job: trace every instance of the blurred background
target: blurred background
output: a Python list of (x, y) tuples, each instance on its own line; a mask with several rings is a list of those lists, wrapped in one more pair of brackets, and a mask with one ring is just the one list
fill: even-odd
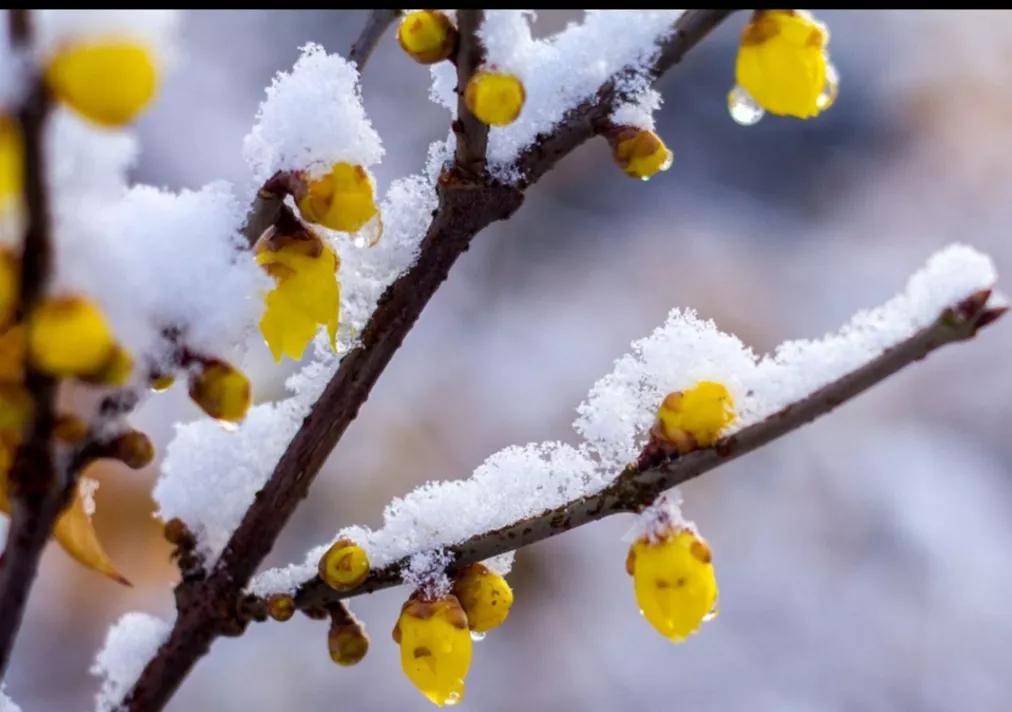
[[(306, 550), (351, 522), (377, 526), (385, 503), (428, 479), (465, 477), (489, 454), (509, 444), (555, 439), (571, 440), (575, 405), (632, 340), (648, 334), (674, 305), (693, 307), (762, 352), (787, 338), (818, 336), (894, 294), (935, 249), (961, 240), (993, 255), (1002, 274), (1012, 273), (1012, 180), (1007, 163), (1012, 146), (1012, 14), (1005, 12), (818, 12), (831, 29), (830, 52), (842, 78), (839, 99), (830, 112), (806, 122), (769, 116), (745, 129), (729, 119), (725, 103), (744, 13), (735, 15), (659, 83), (665, 100), (657, 130), (677, 155), (672, 170), (643, 185), (616, 169), (603, 139), (586, 144), (531, 190), (517, 216), (482, 233), (423, 315), (267, 562), (301, 561)], [(711, 542), (721, 592), (719, 617), (679, 647), (659, 637), (638, 614), (624, 564), (630, 519), (613, 518), (521, 551), (511, 578), (517, 601), (507, 624), (476, 645), (464, 710), (618, 709), (747, 710), (1006, 710), (1009, 704), (1008, 651), (1012, 644), (1012, 477), (1012, 319), (1005, 319), (968, 344), (944, 349), (813, 425), (683, 487), (684, 510)], [(274, 72), (289, 68), (306, 40), (344, 53), (365, 21), (365, 12), (186, 12), (179, 62), (154, 108), (141, 121), (142, 156), (135, 180), (179, 189), (221, 178), (246, 183), (240, 145)], [(99, 480), (97, 527), (113, 559), (136, 586), (126, 589), (84, 570), (52, 544), (46, 553), (7, 681), (7, 692), (29, 712), (90, 709), (97, 682), (87, 671), (109, 625), (128, 609), (171, 617), (174, 574), (149, 495), (155, 475), (103, 464), (88, 473)], [(326, 654), (326, 624), (299, 616), (286, 624), (253, 624), (244, 638), (219, 640), (169, 705), (169, 710), (430, 710), (403, 675), (390, 631), (407, 590), (395, 589), (356, 600), (353, 607), (373, 637), (371, 653), (357, 668), (339, 669)], [(428, 142), (446, 136), (447, 113), (427, 100), (429, 72), (403, 56), (391, 33), (383, 39), (364, 76), (365, 103), (387, 146), (378, 184), (423, 168)], [(171, 435), (171, 421), (196, 416), (179, 388), (149, 402), (137, 419), (163, 446)], [(264, 398), (280, 396), (283, 376), (260, 347), (249, 363)], [(576, 13), (541, 12), (536, 32), (557, 32)]]

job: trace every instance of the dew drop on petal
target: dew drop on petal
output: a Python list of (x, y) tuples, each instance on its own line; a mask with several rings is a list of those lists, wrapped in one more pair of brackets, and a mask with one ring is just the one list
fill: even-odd
[(719, 607), (715, 604), (713, 608), (702, 618), (703, 622), (708, 622), (718, 617), (719, 613)]
[(452, 706), (457, 704), (462, 700), (462, 695), (458, 692), (451, 692), (447, 697), (444, 702), (445, 706)]
[(763, 116), (765, 112), (763, 108), (759, 106), (747, 91), (736, 84), (727, 95), (728, 110), (731, 117), (738, 125), (749, 126), (756, 124)]
[(484, 640), (487, 634), (485, 632), (471, 631), (470, 636), (473, 641), (478, 642)]

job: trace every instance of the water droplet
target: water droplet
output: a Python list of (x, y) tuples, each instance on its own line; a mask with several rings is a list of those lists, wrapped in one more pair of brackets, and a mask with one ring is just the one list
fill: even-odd
[(452, 706), (457, 704), (462, 700), (462, 695), (458, 692), (451, 692), (447, 697), (443, 703), (448, 706)]
[(372, 247), (378, 243), (383, 233), (383, 224), (381, 216), (378, 212), (372, 219), (361, 228), (354, 238), (353, 243), (356, 248)]
[(471, 639), (476, 642), (479, 642), (485, 639), (487, 633), (483, 632), (471, 631), (470, 634)]
[(718, 617), (719, 613), (719, 609), (716, 603), (713, 608), (702, 618), (703, 622), (708, 622)]
[(735, 85), (728, 94), (727, 98), (728, 110), (731, 117), (738, 124), (744, 126), (750, 126), (755, 124), (762, 118), (765, 113), (764, 109), (758, 105), (748, 92), (740, 86)]
[(837, 98), (839, 85), (839, 77), (835, 67), (831, 64), (827, 64), (825, 82), (822, 92), (816, 100), (817, 107), (821, 112), (831, 107)]
[(216, 420), (221, 427), (221, 428), (227, 432), (236, 432), (239, 428), (239, 424), (235, 422), (223, 420)]

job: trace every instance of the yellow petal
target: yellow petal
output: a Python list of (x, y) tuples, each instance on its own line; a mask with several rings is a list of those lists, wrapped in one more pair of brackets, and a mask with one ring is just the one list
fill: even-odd
[(397, 39), (403, 50), (416, 61), (423, 64), (432, 64), (448, 58), (453, 51), (456, 40), (456, 30), (444, 13), (432, 10), (418, 10), (405, 15), (398, 30)]
[(438, 706), (458, 704), (463, 698), (465, 685), (464, 681), (469, 669), (472, 655), (472, 641), (468, 627), (467, 618), (455, 596), (449, 595), (432, 602), (412, 598), (405, 603), (394, 631), (394, 639), (400, 646), (402, 668), (407, 677), (425, 697)]
[(474, 74), (469, 81), (465, 90), (465, 104), (478, 120), (488, 125), (501, 126), (508, 125), (518, 118), (524, 105), (526, 97), (524, 85), (518, 78), (512, 75), (485, 71), (479, 71)]
[(501, 575), (492, 571), (482, 564), (478, 563), (467, 567), (455, 578), (452, 591), (459, 601), (467, 616), (469, 628), (478, 633), (484, 633), (501, 625), (506, 619), (513, 603), (513, 593), (511, 587)]
[(716, 441), (720, 434), (734, 419), (733, 398), (724, 385), (713, 381), (701, 381), (691, 388), (681, 392), (674, 392), (665, 397), (657, 413), (657, 425), (652, 432), (666, 441), (675, 444), (681, 452), (699, 447), (709, 447)]
[(12, 118), (5, 116), (0, 116), (0, 213), (13, 200), (21, 194), (22, 188), (23, 154), (23, 147), (19, 128)]
[(333, 230), (345, 232), (356, 232), (377, 214), (372, 179), (363, 167), (345, 162), (339, 162), (333, 165), (329, 173), (308, 182), (306, 195), (298, 201), (299, 212), (305, 220), (323, 225)]

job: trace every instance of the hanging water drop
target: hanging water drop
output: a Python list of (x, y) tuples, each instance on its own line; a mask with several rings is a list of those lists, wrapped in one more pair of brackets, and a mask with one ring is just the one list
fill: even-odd
[(822, 91), (816, 101), (819, 111), (823, 111), (831, 107), (837, 98), (839, 85), (839, 77), (835, 67), (831, 64), (827, 64), (826, 70), (825, 83)]
[(480, 632), (472, 630), (470, 634), (472, 641), (479, 642), (485, 639), (487, 632)]
[(738, 124), (744, 126), (750, 126), (755, 124), (762, 118), (765, 113), (764, 109), (758, 105), (748, 92), (740, 86), (735, 85), (728, 94), (727, 98), (728, 110), (731, 117)]

